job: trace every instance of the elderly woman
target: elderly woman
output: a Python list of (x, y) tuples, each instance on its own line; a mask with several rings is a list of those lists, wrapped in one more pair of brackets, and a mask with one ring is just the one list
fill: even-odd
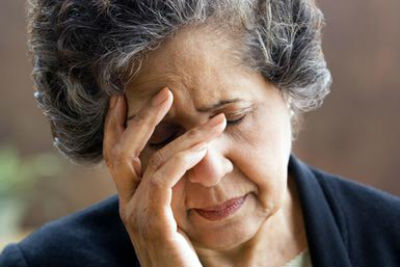
[(104, 159), (118, 190), (118, 195), (72, 215), (46, 225), (18, 244), (8, 245), (0, 258), (0, 265), (9, 266), (299, 266), (400, 266), (400, 199), (312, 168), (291, 154), (292, 141), (298, 130), (300, 113), (317, 108), (328, 93), (331, 79), (321, 49), (321, 31), (323, 16), (312, 0), (86, 0), (34, 0), (30, 6), (30, 42), (34, 65), (33, 75), (37, 88), (36, 99), (50, 121), (55, 144), (67, 157), (78, 162), (98, 162)]

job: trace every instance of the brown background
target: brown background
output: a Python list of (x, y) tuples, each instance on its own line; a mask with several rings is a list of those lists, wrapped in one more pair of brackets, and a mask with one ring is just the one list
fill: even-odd
[[(399, 169), (400, 103), (400, 15), (400, 0), (319, 0), (320, 6), (325, 14), (327, 23), (324, 33), (324, 51), (334, 79), (331, 93), (320, 110), (307, 114), (303, 131), (295, 144), (295, 153), (303, 160), (326, 171), (335, 173), (395, 194), (400, 195)], [(30, 76), (31, 67), (27, 55), (25, 30), (26, 26), (24, 0), (0, 0), (0, 84), (1, 88), (0, 109), (0, 145), (9, 144), (16, 146), (23, 157), (53, 150), (48, 124), (34, 103), (32, 83)], [(65, 161), (64, 171), (56, 178), (38, 181), (29, 193), (29, 205), (23, 221), (23, 226), (34, 228), (46, 221), (59, 217), (83, 207), (115, 192), (114, 187), (104, 168), (84, 168), (73, 165)]]

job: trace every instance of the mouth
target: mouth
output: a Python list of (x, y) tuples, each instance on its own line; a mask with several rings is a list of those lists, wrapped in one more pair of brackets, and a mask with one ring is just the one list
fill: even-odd
[(197, 213), (198, 214), (204, 218), (212, 221), (221, 220), (233, 214), (237, 211), (238, 211), (245, 201), (248, 194), (245, 195), (240, 197), (234, 198), (231, 199), (221, 204), (214, 206), (201, 209), (194, 209)]

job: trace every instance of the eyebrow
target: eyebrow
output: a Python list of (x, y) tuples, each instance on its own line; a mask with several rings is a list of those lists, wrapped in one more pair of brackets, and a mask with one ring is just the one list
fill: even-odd
[(241, 102), (241, 99), (235, 98), (236, 99), (221, 100), (217, 103), (209, 106), (204, 107), (200, 107), (196, 108), (197, 111), (202, 112), (208, 112), (217, 110), (221, 108), (225, 105), (234, 103)]
[[(228, 104), (237, 103), (242, 101), (241, 99), (237, 98), (233, 99), (221, 100), (217, 103), (209, 106), (201, 107), (196, 107), (196, 110), (199, 112), (212, 112), (222, 108), (224, 106)], [(136, 116), (136, 114), (133, 114), (126, 119), (129, 120)]]

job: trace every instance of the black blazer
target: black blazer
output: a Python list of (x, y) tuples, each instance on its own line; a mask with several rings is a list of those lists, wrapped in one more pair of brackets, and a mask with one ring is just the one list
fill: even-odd
[[(295, 179), (302, 204), (309, 249), (313, 266), (400, 266), (400, 198), (323, 172), (305, 164), (292, 155), (289, 162), (289, 170)], [(0, 266), (140, 266), (129, 238), (119, 217), (117, 196), (113, 196), (84, 210), (45, 225), (18, 244), (11, 244), (5, 248), (0, 256)]]

